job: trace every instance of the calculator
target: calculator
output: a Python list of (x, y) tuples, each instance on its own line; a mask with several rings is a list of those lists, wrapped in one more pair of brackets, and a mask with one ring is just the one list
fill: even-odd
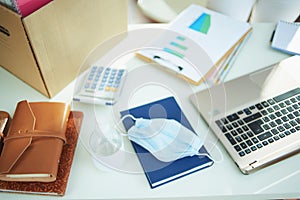
[(121, 69), (94, 65), (94, 66), (90, 67), (81, 84), (78, 93), (73, 97), (73, 101), (77, 101), (85, 103), (105, 105), (114, 105), (121, 93), (127, 74), (127, 70), (123, 68)]

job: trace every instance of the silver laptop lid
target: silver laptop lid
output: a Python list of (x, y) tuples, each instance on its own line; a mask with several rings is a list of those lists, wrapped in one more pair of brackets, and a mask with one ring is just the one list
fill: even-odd
[(245, 107), (245, 105), (270, 97), (274, 96), (300, 86), (300, 56), (294, 56), (284, 60), (276, 64), (254, 72), (220, 84), (199, 92), (190, 96), (190, 100), (208, 124), (209, 124), (213, 116), (229, 113)]

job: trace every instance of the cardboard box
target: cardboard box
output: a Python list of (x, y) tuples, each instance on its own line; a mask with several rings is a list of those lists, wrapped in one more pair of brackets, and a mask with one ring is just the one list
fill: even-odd
[(90, 52), (97, 46), (109, 38), (122, 32), (127, 31), (127, 0), (55, 0), (28, 16), (23, 18), (16, 13), (0, 5), (0, 65), (46, 96), (52, 97), (78, 76), (81, 65)]

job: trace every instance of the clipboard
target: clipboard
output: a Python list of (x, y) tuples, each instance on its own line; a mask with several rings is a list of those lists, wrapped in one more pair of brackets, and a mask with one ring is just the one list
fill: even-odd
[[(147, 62), (151, 62), (156, 63), (163, 68), (174, 73), (181, 78), (194, 85), (199, 85), (205, 81), (212, 83), (220, 82), (220, 78), (224, 79), (224, 73), (215, 73), (216, 70), (222, 71), (231, 69), (226, 66), (233, 64), (232, 56), (243, 46), (241, 44), (253, 29), (249, 23), (236, 20), (230, 17), (198, 5), (192, 4), (177, 16), (169, 25), (165, 32), (153, 40), (143, 49), (136, 52), (136, 56)], [(217, 74), (217, 76), (212, 76), (212, 74)]]

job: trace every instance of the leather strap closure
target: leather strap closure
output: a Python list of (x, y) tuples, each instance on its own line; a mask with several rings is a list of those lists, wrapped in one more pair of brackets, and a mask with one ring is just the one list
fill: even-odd
[(59, 132), (55, 133), (55, 132), (39, 130), (19, 130), (19, 131), (12, 133), (4, 138), (4, 143), (10, 140), (24, 138), (32, 137), (30, 138), (39, 137), (56, 138), (61, 139), (66, 145), (66, 139), (65, 134), (63, 134)]

